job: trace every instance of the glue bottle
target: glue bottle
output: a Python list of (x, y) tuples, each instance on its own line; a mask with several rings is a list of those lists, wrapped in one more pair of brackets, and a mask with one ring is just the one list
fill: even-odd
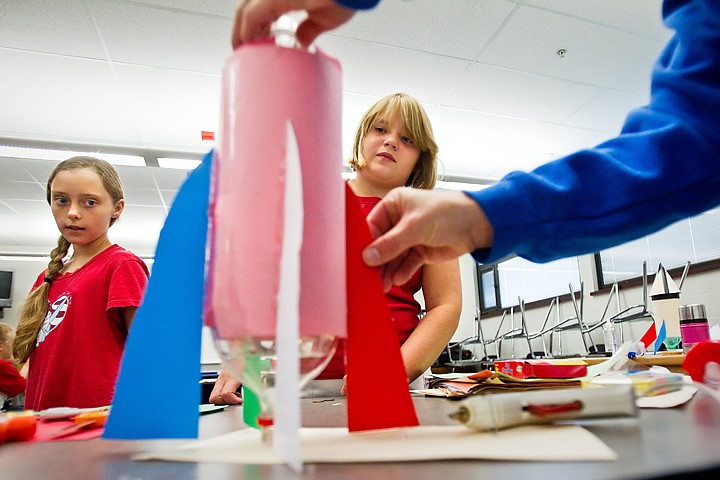
[(617, 340), (614, 325), (612, 321), (608, 320), (603, 326), (603, 331), (605, 347), (606, 352), (614, 353), (617, 349)]

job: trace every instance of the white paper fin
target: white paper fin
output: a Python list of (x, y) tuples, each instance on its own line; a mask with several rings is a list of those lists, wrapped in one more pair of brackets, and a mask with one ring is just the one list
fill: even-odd
[(300, 405), (299, 350), (300, 260), (303, 232), (304, 212), (301, 169), (298, 146), (294, 130), (289, 119), (287, 122), (283, 236), (278, 297), (276, 344), (277, 363), (275, 368), (276, 374), (273, 443), (276, 453), (294, 471), (301, 472), (303, 464), (300, 437)]
[(651, 297), (661, 295), (676, 294), (680, 295), (680, 291), (670, 275), (662, 265), (660, 265), (651, 289), (650, 295)]

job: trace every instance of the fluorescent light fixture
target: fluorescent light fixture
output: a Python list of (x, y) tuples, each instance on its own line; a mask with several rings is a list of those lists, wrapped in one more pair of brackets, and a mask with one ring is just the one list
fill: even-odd
[(85, 151), (63, 150), (35, 148), (8, 146), (0, 145), (0, 157), (61, 161), (76, 156), (91, 156), (105, 160), (114, 165), (135, 166), (146, 166), (144, 157), (136, 155), (115, 154)]
[(194, 170), (201, 162), (200, 160), (184, 159), (178, 158), (158, 157), (158, 165), (162, 168), (167, 168), (187, 170)]

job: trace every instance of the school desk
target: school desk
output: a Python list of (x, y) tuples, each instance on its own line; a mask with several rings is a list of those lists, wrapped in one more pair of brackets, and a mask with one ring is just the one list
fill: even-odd
[[(639, 419), (593, 420), (583, 424), (618, 454), (618, 460), (598, 462), (447, 461), (428, 461), (407, 463), (345, 464), (306, 464), (302, 477), (293, 475), (284, 465), (262, 466), (229, 464), (135, 461), (128, 458), (134, 453), (168, 449), (184, 442), (177, 440), (135, 441), (110, 441), (99, 439), (80, 441), (19, 443), (0, 445), (0, 477), (4, 479), (44, 479), (69, 480), (152, 479), (156, 478), (221, 480), (228, 479), (361, 479), (434, 480), (450, 478), (508, 479), (550, 478), (554, 480), (667, 478), (672, 474), (681, 474), (683, 478), (716, 478), (720, 468), (720, 405), (712, 399), (698, 395), (682, 408), (662, 410), (641, 410)], [(345, 421), (345, 400), (341, 399), (317, 403), (319, 399), (303, 399), (302, 403), (303, 425), (311, 427), (342, 426)], [(200, 438), (209, 438), (242, 427), (242, 407), (228, 407), (226, 411), (200, 416)], [(435, 398), (413, 397), (421, 424), (446, 424), (451, 422), (445, 415), (450, 400)]]

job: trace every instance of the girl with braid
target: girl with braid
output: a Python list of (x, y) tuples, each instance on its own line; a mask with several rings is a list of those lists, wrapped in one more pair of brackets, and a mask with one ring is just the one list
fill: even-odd
[(141, 303), (149, 271), (139, 257), (110, 242), (107, 230), (120, 216), (124, 208), (124, 196), (118, 173), (110, 163), (91, 157), (74, 157), (58, 164), (49, 177), (46, 189), (47, 200), (61, 235), (46, 270), (39, 275), (22, 308), (13, 347), (14, 356), (19, 363), (29, 362), (25, 409), (41, 410), (54, 407), (98, 407), (111, 404), (123, 348), (135, 311)]

